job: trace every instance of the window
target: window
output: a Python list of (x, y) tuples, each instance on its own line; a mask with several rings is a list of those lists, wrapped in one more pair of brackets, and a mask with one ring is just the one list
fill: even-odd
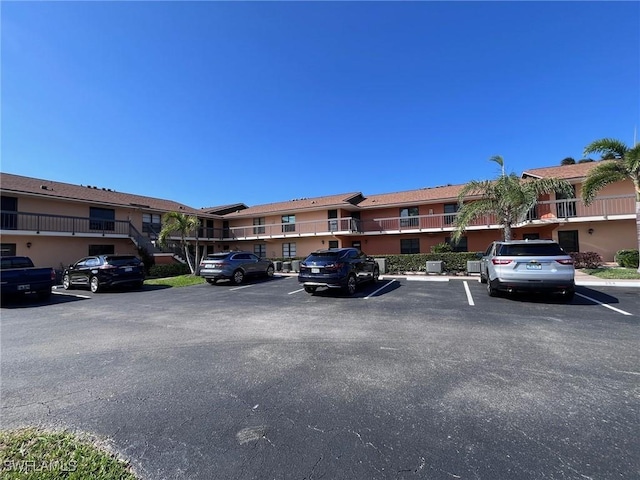
[(256, 234), (264, 234), (265, 232), (265, 226), (264, 228), (265, 222), (265, 218), (263, 217), (259, 217), (261, 218), (254, 218), (253, 221), (254, 228), (253, 229), (253, 233)]
[(354, 248), (358, 248), (357, 249), (361, 250), (361, 241), (352, 241), (352, 245), (350, 245)]
[(283, 214), (281, 223), (283, 224), (282, 227), (282, 232), (295, 232), (295, 215), (284, 215)]
[(419, 238), (414, 238), (412, 239), (401, 239), (400, 242), (401, 254), (409, 254), (420, 253)]
[(332, 240), (328, 242), (328, 245), (330, 249), (335, 248), (339, 248), (338, 245), (339, 242), (336, 240)]
[(16, 254), (16, 244), (8, 243), (2, 243), (0, 246), (0, 255), (3, 256), (15, 256)]
[(453, 223), (455, 221), (456, 217), (455, 213), (458, 211), (458, 207), (459, 207), (458, 203), (450, 203), (448, 204), (444, 204), (444, 213), (447, 214), (455, 214), (453, 215), (445, 215), (444, 217), (444, 221), (445, 225), (449, 225)]
[(328, 210), (328, 228), (330, 232), (334, 232), (338, 230), (338, 213), (337, 209), (331, 209), (333, 210)]
[(18, 201), (17, 197), (1, 196), (1, 211), (0, 228), (9, 230), (10, 229), (14, 230), (17, 229), (17, 207)]
[(158, 234), (162, 228), (161, 221), (161, 214), (156, 214), (144, 213), (142, 216), (142, 231), (146, 233), (153, 233)]
[(467, 252), (468, 250), (468, 243), (467, 238), (466, 236), (462, 236), (458, 241), (457, 243), (453, 243), (450, 236), (445, 238), (445, 243), (449, 244), (452, 248), (453, 252)]
[(255, 244), (253, 250), (255, 255), (262, 258), (266, 258), (267, 256), (266, 244)]
[(89, 245), (88, 250), (88, 255), (93, 256), (111, 254), (115, 254), (115, 245)]
[(115, 231), (115, 210), (96, 207), (90, 207), (90, 230), (102, 230)]
[(408, 217), (416, 217), (419, 215), (419, 211), (418, 207), (409, 207), (400, 209), (400, 216), (401, 218), (400, 223), (400, 227), (419, 227), (419, 218), (405, 218)]
[(282, 254), (283, 258), (291, 258), (296, 257), (296, 243), (283, 243), (282, 248)]

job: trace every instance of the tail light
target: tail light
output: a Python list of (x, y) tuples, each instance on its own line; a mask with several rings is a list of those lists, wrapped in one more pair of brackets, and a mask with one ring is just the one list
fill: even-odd
[(118, 267), (114, 265), (106, 264), (99, 267), (102, 270), (106, 270), (117, 269)]
[(492, 262), (494, 265), (507, 265), (513, 262), (511, 261), (513, 260), (507, 259), (494, 258), (493, 257)]
[(574, 263), (573, 259), (563, 259), (559, 260), (556, 260), (556, 262), (561, 264), (564, 265), (573, 265)]
[(325, 271), (338, 271), (342, 269), (344, 265), (344, 263), (333, 263), (335, 264), (330, 264), (325, 266)]

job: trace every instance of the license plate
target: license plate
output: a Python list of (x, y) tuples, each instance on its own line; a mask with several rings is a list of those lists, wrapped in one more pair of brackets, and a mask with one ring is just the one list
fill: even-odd
[(320, 269), (318, 268), (313, 268), (312, 267), (311, 272), (316, 274), (320, 273)]
[(527, 264), (526, 267), (526, 269), (533, 270), (541, 270), (542, 266), (541, 264)]
[(131, 267), (125, 267), (124, 271), (126, 272), (130, 272), (134, 269)]
[(20, 291), (30, 290), (30, 285), (26, 284), (27, 285), (18, 285), (17, 289)]

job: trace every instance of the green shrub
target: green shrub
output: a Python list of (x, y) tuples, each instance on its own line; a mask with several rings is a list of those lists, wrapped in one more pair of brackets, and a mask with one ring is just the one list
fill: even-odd
[(177, 276), (191, 273), (188, 264), (176, 263), (175, 264), (171, 264), (155, 265), (150, 268), (149, 276), (154, 277), (161, 278)]
[(639, 268), (640, 257), (639, 250), (627, 249), (629, 250), (621, 250), (617, 252), (614, 259), (620, 267), (633, 268)]
[(573, 259), (575, 268), (599, 268), (603, 263), (602, 257), (598, 253), (594, 252), (572, 252), (569, 254)]
[(405, 272), (426, 272), (426, 261), (443, 261), (443, 272), (452, 273), (464, 273), (467, 269), (467, 261), (478, 261), (478, 254), (475, 252), (446, 252), (442, 253), (416, 254), (385, 255), (376, 257), (386, 257), (386, 269), (388, 274), (401, 274)]
[(438, 244), (431, 247), (431, 253), (437, 254), (438, 253), (443, 253), (452, 252), (453, 250), (452, 246), (448, 243), (444, 242)]

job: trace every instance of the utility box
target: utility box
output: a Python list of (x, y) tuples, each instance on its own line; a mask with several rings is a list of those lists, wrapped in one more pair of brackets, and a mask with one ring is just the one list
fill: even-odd
[(467, 261), (467, 273), (470, 274), (480, 274), (481, 272), (481, 261), (477, 260), (478, 261)]
[(386, 272), (386, 258), (376, 258), (374, 259), (378, 265), (380, 274), (385, 274)]
[(291, 263), (291, 267), (292, 271), (298, 273), (300, 270), (300, 260), (293, 260)]
[(282, 271), (285, 273), (289, 273), (291, 270), (291, 262), (289, 261), (284, 261), (282, 265)]
[(279, 271), (278, 272), (282, 270), (282, 261), (273, 261), (275, 271)]
[(426, 272), (429, 273), (439, 274), (442, 273), (443, 269), (443, 261), (427, 261), (426, 264)]

